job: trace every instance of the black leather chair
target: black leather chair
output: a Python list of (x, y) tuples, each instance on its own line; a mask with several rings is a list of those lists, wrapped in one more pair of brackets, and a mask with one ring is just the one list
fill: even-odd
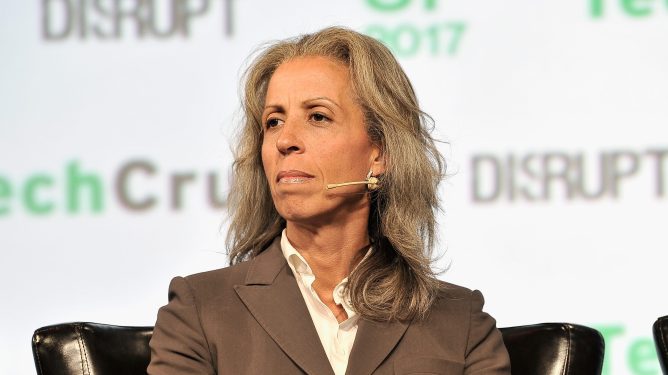
[(511, 360), (512, 375), (601, 375), (604, 356), (604, 340), (601, 334), (592, 328), (566, 323), (547, 323), (533, 325), (503, 328), (500, 329)]
[(38, 375), (145, 375), (150, 358), (149, 342), (154, 327), (132, 327), (108, 325), (95, 323), (65, 323), (41, 328), (35, 331), (32, 338), (33, 355)]
[[(93, 323), (67, 323), (40, 328), (34, 332), (32, 342), (33, 352), (38, 375), (82, 375), (113, 375), (144, 375), (150, 358), (148, 343), (152, 333), (152, 327), (129, 327), (115, 326)], [(561, 323), (550, 323), (525, 326), (502, 328), (501, 331), (510, 355), (513, 375), (600, 375), (602, 367), (604, 347), (603, 338), (597, 331), (583, 326)]]
[(664, 316), (657, 319), (653, 326), (653, 334), (657, 352), (659, 361), (664, 374), (668, 374), (668, 316)]

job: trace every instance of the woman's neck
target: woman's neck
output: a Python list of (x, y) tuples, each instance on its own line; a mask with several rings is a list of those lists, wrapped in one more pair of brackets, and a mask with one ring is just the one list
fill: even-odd
[(343, 278), (347, 277), (352, 270), (363, 258), (369, 245), (368, 226), (368, 216), (355, 219), (342, 220), (335, 223), (315, 227), (293, 222), (287, 222), (286, 229), (287, 236), (290, 242), (306, 260), (313, 272), (320, 287), (327, 289), (333, 289)]

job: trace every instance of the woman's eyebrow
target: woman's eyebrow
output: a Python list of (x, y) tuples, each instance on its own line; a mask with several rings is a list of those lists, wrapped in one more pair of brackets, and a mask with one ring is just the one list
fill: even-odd
[(304, 106), (308, 106), (314, 104), (313, 102), (320, 101), (326, 101), (331, 103), (337, 107), (340, 108), (342, 107), (335, 101), (334, 100), (327, 97), (317, 97), (315, 98), (309, 99), (304, 101), (303, 104)]
[(269, 104), (264, 107), (263, 113), (267, 113), (270, 109), (273, 113), (274, 112), (284, 113), (285, 111), (283, 106), (282, 105), (274, 104)]

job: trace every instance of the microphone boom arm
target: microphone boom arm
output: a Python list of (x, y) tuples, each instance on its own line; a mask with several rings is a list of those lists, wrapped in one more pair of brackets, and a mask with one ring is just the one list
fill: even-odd
[(327, 190), (328, 190), (340, 187), (354, 185), (359, 185), (364, 184), (368, 185), (369, 190), (375, 190), (379, 181), (376, 177), (371, 176), (367, 180), (363, 181), (348, 182), (336, 184), (329, 184), (326, 186)]

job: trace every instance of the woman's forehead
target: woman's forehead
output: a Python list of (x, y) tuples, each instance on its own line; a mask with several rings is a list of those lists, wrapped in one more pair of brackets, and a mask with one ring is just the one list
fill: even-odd
[(343, 64), (330, 58), (316, 56), (318, 57), (302, 57), (289, 60), (278, 67), (269, 81), (265, 98), (265, 107), (275, 105), (288, 101), (297, 101), (302, 102), (319, 99), (326, 99), (333, 102), (339, 106), (355, 103), (350, 77), (347, 67)]

